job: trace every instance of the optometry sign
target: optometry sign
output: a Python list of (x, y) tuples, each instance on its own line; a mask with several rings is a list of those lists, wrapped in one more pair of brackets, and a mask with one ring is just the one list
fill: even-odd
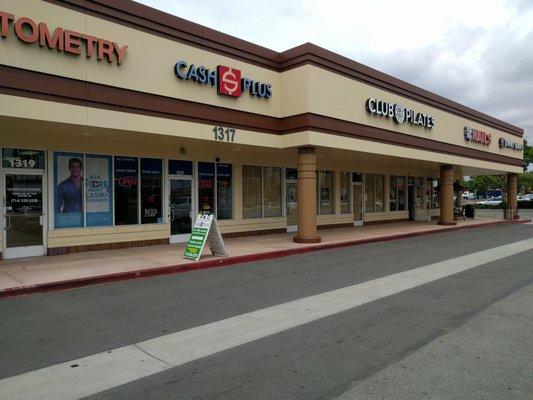
[(505, 148), (514, 150), (519, 151), (523, 151), (524, 147), (523, 143), (518, 143), (504, 138), (500, 138), (498, 142), (500, 148)]
[(365, 103), (367, 111), (370, 114), (383, 117), (388, 119), (392, 119), (399, 124), (408, 123), (415, 126), (421, 126), (427, 129), (431, 129), (435, 127), (435, 119), (433, 116), (415, 111), (405, 107), (398, 103), (395, 104), (373, 98), (368, 98)]
[(181, 60), (176, 63), (174, 67), (174, 72), (177, 78), (184, 81), (189, 80), (202, 85), (209, 85), (216, 88), (218, 94), (239, 98), (244, 93), (261, 98), (268, 99), (272, 97), (272, 85), (268, 83), (264, 83), (242, 76), (241, 70), (231, 67), (220, 65), (215, 69), (211, 70), (204, 66), (196, 66), (193, 64), (189, 64), (185, 61)]
[(491, 138), (491, 134), (477, 129), (465, 126), (464, 129), (464, 135), (465, 141), (470, 142), (478, 143), (486, 146), (490, 145), (492, 140)]
[(38, 23), (31, 19), (26, 17), (21, 17), (17, 18), (12, 14), (0, 11), (0, 34), (3, 39), (8, 38), (11, 34), (11, 26), (13, 26), (13, 34), (22, 42), (28, 44), (33, 44), (38, 43), (40, 47), (46, 47), (50, 49), (55, 49), (60, 52), (68, 53), (79, 56), (83, 54), (88, 58), (96, 57), (99, 60), (106, 60), (110, 63), (116, 62), (119, 65), (123, 63), (128, 47), (119, 45), (115, 42), (94, 36), (59, 27), (51, 31), (46, 23), (42, 22)]

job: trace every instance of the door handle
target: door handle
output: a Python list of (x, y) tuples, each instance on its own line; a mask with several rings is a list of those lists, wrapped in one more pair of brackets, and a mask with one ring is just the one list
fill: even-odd
[(5, 229), (8, 230), (11, 228), (11, 219), (9, 215), (7, 215), (5, 216), (6, 220), (6, 225)]
[(174, 210), (170, 210), (169, 217), (169, 219), (171, 222), (174, 221), (175, 213), (174, 215)]

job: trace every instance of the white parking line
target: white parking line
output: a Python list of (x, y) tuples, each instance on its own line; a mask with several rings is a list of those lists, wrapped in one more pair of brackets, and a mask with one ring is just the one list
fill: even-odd
[(78, 399), (110, 389), (204, 357), (308, 323), (454, 274), (529, 250), (533, 248), (533, 238), (451, 259), (358, 284), (285, 303), (130, 345), (0, 380), (0, 400)]

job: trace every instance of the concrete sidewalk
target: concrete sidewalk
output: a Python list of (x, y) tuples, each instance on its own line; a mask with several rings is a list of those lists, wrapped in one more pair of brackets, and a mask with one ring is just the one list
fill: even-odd
[(293, 233), (231, 238), (224, 239), (230, 256), (225, 258), (210, 255), (209, 248), (205, 249), (199, 262), (187, 260), (182, 257), (186, 244), (165, 245), (80, 253), (59, 256), (37, 257), (0, 261), (0, 297), (28, 294), (34, 292), (60, 289), (110, 281), (137, 278), (233, 264), (250, 261), (279, 257), (322, 249), (396, 239), (438, 232), (514, 222), (488, 218), (463, 221), (459, 221), (457, 226), (439, 226), (436, 221), (426, 222), (405, 222), (335, 229), (321, 230), (322, 243), (316, 244), (297, 244), (292, 241)]

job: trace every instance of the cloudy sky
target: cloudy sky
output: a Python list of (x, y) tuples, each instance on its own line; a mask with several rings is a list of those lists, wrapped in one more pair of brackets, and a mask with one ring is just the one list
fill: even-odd
[(533, 0), (448, 0), (437, 3), (424, 0), (354, 0), (348, 1), (298, 0), (199, 1), (173, 0), (136, 0), (143, 3), (220, 31), (278, 51), (283, 51), (306, 42), (311, 42), (453, 100), (523, 128), (528, 142), (533, 143)]

